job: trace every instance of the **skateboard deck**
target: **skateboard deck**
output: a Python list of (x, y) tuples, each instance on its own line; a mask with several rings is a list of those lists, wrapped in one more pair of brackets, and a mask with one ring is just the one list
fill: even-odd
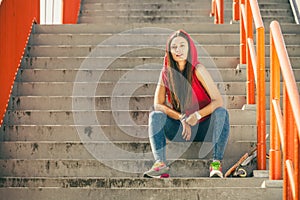
[(246, 152), (239, 160), (239, 161), (234, 164), (230, 169), (228, 169), (224, 176), (224, 177), (228, 177), (229, 176), (243, 163), (249, 156), (248, 152), (247, 154)]
[(232, 174), (234, 174), (234, 176), (245, 177), (250, 174), (247, 172), (246, 167), (250, 162), (256, 158), (256, 152), (257, 148), (254, 148), (250, 153), (246, 153), (240, 158), (238, 162), (237, 162), (229, 169), (227, 171), (224, 176), (225, 177), (227, 177), (231, 175)]

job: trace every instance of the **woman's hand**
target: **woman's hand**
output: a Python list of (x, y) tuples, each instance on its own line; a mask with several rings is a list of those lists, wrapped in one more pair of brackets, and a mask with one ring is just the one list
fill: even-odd
[(198, 121), (196, 114), (197, 113), (193, 113), (190, 115), (189, 116), (186, 120), (186, 123), (190, 125), (191, 126), (197, 125), (196, 124)]
[(185, 139), (187, 141), (191, 139), (191, 129), (190, 125), (185, 121), (187, 120), (181, 120), (181, 121), (183, 128), (182, 135), (184, 140)]

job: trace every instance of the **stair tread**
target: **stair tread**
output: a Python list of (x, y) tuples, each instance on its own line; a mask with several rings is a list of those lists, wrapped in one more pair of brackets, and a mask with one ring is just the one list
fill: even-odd
[[(153, 158), (145, 159), (122, 159), (116, 160), (97, 157), (98, 158), (80, 159), (51, 158), (43, 159), (0, 159), (0, 170), (1, 168), (0, 177), (7, 177), (15, 176), (20, 177), (27, 177), (33, 174), (36, 177), (84, 177), (141, 177), (144, 172), (150, 169), (154, 162)], [(212, 160), (208, 158), (200, 159), (182, 159), (179, 157), (167, 160), (170, 167), (170, 174), (174, 179), (175, 177), (179, 178), (209, 177), (209, 164)], [(245, 152), (240, 155), (223, 160), (223, 171), (225, 171), (235, 163)]]
[[(243, 200), (244, 199), (255, 199), (259, 200), (272, 199), (274, 200), (282, 198), (280, 194), (281, 194), (279, 189), (271, 189), (268, 191), (262, 188), (242, 188), (238, 190), (235, 188), (230, 188), (225, 192), (221, 189), (212, 189), (212, 190), (203, 188), (193, 189), (151, 189), (108, 189), (91, 189), (87, 188), (83, 189), (58, 188), (44, 188), (42, 189), (36, 188), (24, 189), (10, 188), (8, 189), (1, 189), (0, 192), (3, 196), (8, 195), (12, 198), (17, 199), (23, 198), (34, 199), (40, 199), (46, 196), (48, 200), (63, 199), (86, 199), (88, 198), (93, 199), (110, 200), (113, 198), (117, 199), (121, 196), (123, 200), (139, 199), (140, 198), (151, 197), (167, 199), (185, 199), (196, 200), (200, 198), (214, 199), (218, 199), (221, 194), (223, 198), (230, 199), (234, 198)], [(34, 198), (32, 192), (35, 192)]]
[(171, 177), (167, 179), (152, 179), (123, 177), (112, 178), (102, 177), (46, 177), (4, 177), (0, 179), (3, 187), (25, 187), (38, 185), (40, 187), (68, 187), (68, 188), (81, 186), (79, 187), (100, 188), (165, 188), (185, 188), (208, 187), (234, 187), (238, 188), (245, 187), (259, 187), (265, 179), (259, 178), (245, 178), (241, 179), (237, 178), (215, 179), (201, 177), (181, 178), (175, 178)]
[[(112, 24), (104, 24), (101, 26), (94, 24), (86, 24), (64, 25), (35, 25), (35, 33), (100, 33), (98, 32), (107, 33), (121, 33), (126, 30), (126, 31), (131, 30), (129, 31), (134, 32), (144, 30), (148, 32), (151, 31), (156, 33), (164, 31), (162, 32), (170, 31), (182, 28), (192, 34), (193, 33), (239, 33), (239, 24), (229, 24), (215, 25), (211, 23), (197, 23), (179, 24), (175, 23), (167, 24), (155, 24), (155, 28), (153, 28), (153, 24), (149, 23), (144, 23), (136, 24), (123, 24), (117, 27)], [(294, 24), (281, 24), (281, 26), (283, 33), (300, 33), (300, 27)], [(266, 32), (268, 32), (269, 28), (268, 26), (265, 26)]]

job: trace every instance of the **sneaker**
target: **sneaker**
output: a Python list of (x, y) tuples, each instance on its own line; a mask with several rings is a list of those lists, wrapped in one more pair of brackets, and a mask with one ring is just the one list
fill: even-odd
[(220, 161), (213, 161), (210, 165), (210, 177), (219, 177), (223, 178), (222, 167), (222, 166)]
[(151, 178), (169, 178), (169, 167), (163, 162), (158, 162), (154, 163), (154, 164), (150, 170), (144, 173), (144, 177)]

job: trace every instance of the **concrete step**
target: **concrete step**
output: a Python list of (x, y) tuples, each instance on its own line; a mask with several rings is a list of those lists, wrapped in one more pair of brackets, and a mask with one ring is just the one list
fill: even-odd
[[(129, 16), (127, 17), (134, 16), (141, 16), (139, 17), (146, 16), (164, 16), (162, 17), (171, 16), (177, 16), (183, 14), (189, 16), (206, 16), (206, 17), (210, 15), (211, 10), (206, 8), (193, 8), (187, 9), (183, 11), (182, 9), (161, 9), (159, 10), (155, 8), (151, 9), (118, 9), (104, 10), (100, 9), (98, 10), (92, 9), (90, 10), (86, 9), (82, 11), (81, 12), (81, 16)], [(231, 10), (230, 9), (226, 9), (224, 15), (229, 16), (233, 13), (229, 11)]]
[[(137, 24), (133, 23), (131, 24), (118, 24), (118, 26), (113, 25), (109, 24), (103, 24), (100, 26), (96, 24), (80, 24), (70, 25), (66, 24), (60, 25), (39, 25), (37, 24), (33, 26), (34, 33), (52, 33), (56, 34), (61, 33), (76, 34), (83, 33), (92, 34), (96, 34), (103, 33), (101, 34), (124, 33), (149, 33), (147, 34), (154, 33), (156, 34), (161, 33), (170, 33), (170, 31), (174, 31), (179, 29), (183, 29), (190, 33), (215, 33), (219, 34), (220, 32), (224, 33), (238, 33), (239, 29), (239, 24), (228, 24), (216, 25), (212, 23), (183, 23), (185, 24), (177, 23), (168, 23), (166, 24), (162, 23), (153, 25), (152, 23), (141, 23)], [(295, 26), (288, 26), (292, 30), (296, 30)]]
[[(113, 2), (85, 3), (82, 6), (82, 10), (114, 10), (119, 11), (117, 10), (124, 9), (129, 10), (133, 9), (146, 10), (144, 9), (150, 10), (155, 9), (159, 11), (161, 10), (172, 9), (180, 9), (185, 10), (198, 8), (199, 9), (205, 9), (210, 10), (211, 8), (211, 2), (208, 0), (204, 0), (207, 2), (205, 3), (201, 1), (189, 2), (155, 2), (137, 2), (139, 1), (131, 2), (119, 2), (117, 3)], [(225, 8), (229, 8), (233, 5), (232, 4), (231, 2), (226, 2), (224, 6)]]
[[(181, 9), (172, 9), (174, 10), (168, 9), (162, 10), (161, 8), (160, 10), (154, 9), (143, 9), (145, 10), (137, 9), (119, 9), (116, 11), (115, 9), (107, 10), (94, 10), (96, 9), (89, 10), (85, 10), (81, 11), (81, 16), (85, 16), (83, 17), (90, 16), (129, 16), (127, 17), (136, 16), (160, 16), (164, 17), (169, 16), (177, 16), (181, 14), (184, 14), (188, 16), (206, 16), (206, 17), (210, 15), (211, 10), (207, 9), (199, 9), (191, 8), (193, 9), (188, 9), (183, 12)], [(261, 15), (264, 16), (275, 16), (273, 15), (280, 16), (293, 16), (292, 10), (290, 9), (285, 8), (281, 9), (277, 9), (261, 9)], [(229, 18), (232, 17), (232, 8), (228, 8), (224, 10), (224, 12), (225, 18)]]
[(261, 186), (264, 180), (263, 178), (242, 178), (244, 179), (236, 178), (219, 179), (199, 178), (179, 178), (157, 179), (133, 178), (126, 178), (120, 177), (116, 178), (112, 177), (111, 178), (99, 177), (80, 177), (76, 178), (68, 177), (55, 178), (47, 177), (42, 178), (28, 177), (24, 177), (20, 178), (16, 177), (4, 177), (0, 179), (0, 187), (16, 187), (14, 188), (23, 187), (52, 187), (71, 188), (75, 187), (88, 188), (110, 188), (114, 189), (119, 188), (141, 188), (139, 189), (148, 188), (174, 188), (189, 187), (193, 188), (198, 187), (198, 188), (209, 187), (231, 187), (235, 188), (244, 187), (257, 187)]
[[(16, 159), (0, 159), (0, 177), (66, 177), (70, 177), (74, 178), (79, 177), (142, 177), (143, 173), (151, 168), (154, 162), (153, 159), (149, 160), (145, 159), (146, 160), (110, 160), (82, 159), (77, 160), (69, 159), (50, 159), (34, 159), (30, 160)], [(183, 178), (192, 177), (209, 177), (209, 165), (211, 161), (206, 159), (177, 159), (175, 160), (168, 160), (168, 164), (170, 165), (170, 176), (174, 178), (177, 177), (185, 177)], [(235, 160), (230, 160), (224, 159), (223, 164), (223, 171), (225, 171), (240, 158), (236, 156)]]
[[(132, 0), (123, 0), (125, 1), (119, 0), (111, 0), (113, 1), (105, 0), (84, 0), (83, 4), (84, 3), (126, 3), (124, 2), (129, 3), (136, 3), (140, 1)], [(163, 1), (155, 0), (148, 0), (144, 2), (151, 3), (179, 3), (182, 1), (174, 0), (161, 0)], [(195, 2), (199, 2), (199, 0), (198, 1), (196, 0), (187, 0), (184, 2), (191, 2), (189, 3)], [(202, 3), (210, 3), (210, 0), (201, 0)]]
[[(70, 69), (75, 70), (80, 68), (81, 69), (91, 70), (94, 69), (128, 69), (139, 68), (148, 66), (156, 64), (161, 66), (163, 62), (163, 55), (156, 57), (151, 56), (143, 57), (130, 57), (126, 56), (114, 57), (60, 57), (26, 57), (21, 64), (23, 69), (25, 68), (36, 69)], [(208, 68), (216, 68), (216, 66), (219, 68), (235, 68), (239, 62), (239, 57), (225, 57), (211, 56), (213, 57), (205, 56), (199, 57), (199, 61)], [(293, 63), (298, 63), (298, 58), (293, 58), (292, 56), (291, 61)]]
[[(153, 105), (154, 99), (153, 95), (149, 96), (116, 96), (112, 97), (108, 96), (88, 97), (70, 97), (40, 96), (34, 96), (26, 97), (28, 96), (13, 97), (12, 101), (9, 107), (10, 109), (25, 110), (71, 110), (75, 107), (71, 104), (76, 102), (76, 110), (86, 110), (86, 105), (90, 104), (94, 104), (96, 110), (111, 110), (113, 106), (113, 108), (119, 110), (124, 110), (129, 108), (131, 110), (144, 110), (148, 109)], [(241, 109), (246, 102), (246, 95), (223, 95), (224, 103), (226, 108), (231, 109)]]
[[(126, 3), (124, 2), (129, 3), (137, 3), (137, 1), (135, 0), (111, 0), (113, 1), (105, 0), (84, 0), (83, 4), (84, 3)], [(174, 0), (149, 0), (145, 2), (152, 3), (179, 3), (182, 1)], [(198, 1), (196, 0), (187, 0), (184, 2), (191, 2), (189, 3), (195, 2), (199, 2), (199, 0)], [(201, 0), (201, 2), (206, 3), (210, 3), (210, 0)]]
[[(70, 190), (81, 188), (81, 192), (79, 198), (83, 198), (85, 192), (89, 191), (102, 190), (102, 191), (109, 190), (113, 192), (117, 190), (123, 189), (122, 199), (128, 195), (132, 198), (140, 198), (140, 194), (142, 190), (148, 190), (155, 191), (165, 189), (164, 194), (170, 192), (172, 195), (174, 191), (182, 190), (183, 191), (189, 190), (189, 199), (193, 199), (191, 193), (193, 193), (200, 198), (201, 194), (206, 198), (208, 194), (214, 194), (219, 190), (223, 189), (226, 190), (226, 197), (231, 198), (227, 192), (234, 189), (242, 190), (246, 187), (253, 192), (255, 191), (262, 192), (262, 191), (266, 192), (267, 190), (263, 188), (259, 189), (265, 179), (258, 178), (248, 178), (240, 179), (236, 178), (220, 179), (196, 178), (180, 178), (158, 179), (132, 178), (121, 178), (81, 177), (74, 178), (70, 177), (62, 178), (51, 178), (47, 177), (43, 178), (29, 177), (25, 177), (21, 178), (17, 177), (8, 177), (6, 178), (1, 178), (1, 186), (0, 193), (6, 197), (17, 198), (17, 193), (24, 192), (26, 199), (26, 195), (31, 195), (30, 199), (46, 197), (45, 191), (52, 189), (54, 193), (66, 194), (58, 189), (67, 188)], [(70, 199), (68, 198), (76, 199), (76, 197), (66, 195), (65, 197), (56, 195), (59, 197), (57, 198)], [(203, 195), (203, 191), (212, 189), (214, 187), (214, 192), (208, 192)], [(274, 194), (281, 193), (280, 189), (276, 192), (275, 190), (271, 189)], [(112, 194), (108, 193), (106, 197), (112, 198)], [(40, 187), (39, 191), (34, 190), (35, 187)], [(131, 193), (131, 188), (138, 193)], [(148, 196), (143, 196), (143, 198), (148, 198)], [(257, 189), (250, 189), (249, 187)], [(237, 193), (233, 196), (236, 197)], [(201, 190), (201, 193), (197, 194)], [(243, 199), (242, 195), (240, 199)]]
[[(0, 141), (5, 141), (9, 142), (16, 141), (28, 141), (33, 142), (46, 141), (53, 142), (57, 141), (64, 142), (74, 141), (77, 142), (81, 141), (78, 131), (84, 132), (88, 135), (90, 135), (97, 130), (102, 130), (106, 137), (107, 138), (94, 138), (93, 142), (102, 141), (144, 141), (148, 141), (148, 125), (131, 126), (129, 125), (116, 125), (118, 126), (112, 125), (100, 126), (96, 125), (92, 126), (79, 125), (73, 126), (75, 125), (13, 125), (9, 126), (7, 125), (3, 125), (0, 130)], [(257, 128), (256, 125), (230, 125), (230, 136), (231, 140), (236, 141), (256, 141), (256, 132)], [(269, 127), (267, 124), (267, 132), (269, 132)]]
[[(144, 125), (148, 124), (148, 120), (149, 110), (145, 111), (137, 111), (133, 110), (125, 111), (120, 111), (116, 110), (110, 111), (100, 110), (102, 111), (93, 110), (91, 107), (90, 111), (74, 111), (70, 110), (64, 111), (63, 110), (57, 111), (20, 110), (8, 110), (4, 123), (7, 125), (58, 125), (56, 124), (63, 125), (84, 125), (88, 126), (95, 125), (115, 125), (116, 123), (119, 125)], [(229, 109), (230, 120), (230, 124), (235, 125), (241, 124), (248, 125), (252, 125), (256, 124), (256, 111), (245, 110), (235, 109)]]
[[(153, 44), (161, 45), (166, 43), (170, 34), (165, 33), (157, 34), (125, 34), (119, 33), (121, 34), (33, 34), (30, 41), (30, 45), (95, 45), (108, 42), (112, 45), (155, 45)], [(210, 34), (206, 34), (191, 34), (192, 39), (200, 44), (235, 44), (239, 43), (239, 34), (228, 33)], [(290, 35), (290, 37), (297, 39), (297, 35)]]
[[(26, 57), (22, 62), (22, 69), (55, 69), (66, 70), (70, 69), (75, 70), (79, 69), (86, 70), (101, 69), (105, 68), (110, 69), (128, 69), (139, 68), (157, 64), (156, 68), (163, 63), (163, 57), (124, 57), (99, 57), (95, 58), (85, 57)], [(239, 63), (239, 57), (207, 57), (203, 56), (198, 58), (201, 63), (206, 66), (207, 69), (212, 68), (219, 68), (220, 70), (224, 68), (230, 68), (235, 69)], [(290, 61), (293, 68), (297, 69), (299, 68), (300, 58), (290, 56)], [(265, 61), (266, 68), (269, 68), (270, 59), (267, 55)]]
[[(160, 23), (176, 23), (174, 22), (183, 23), (194, 23), (198, 21), (201, 21), (207, 23), (211, 22), (212, 24), (214, 21), (214, 19), (209, 17), (203, 16), (183, 16), (165, 16), (167, 17), (161, 16), (141, 16), (143, 17), (137, 16), (86, 16), (82, 16), (79, 20), (80, 23), (88, 23), (101, 24), (106, 23), (110, 24), (129, 23), (129, 24), (134, 23), (153, 23), (151, 24)], [(275, 15), (271, 16), (262, 16), (262, 18), (264, 22), (264, 24), (270, 24), (270, 22), (274, 20), (278, 20), (281, 23), (294, 23), (294, 19), (293, 16), (280, 16)], [(226, 18), (228, 22), (231, 20), (231, 16), (228, 16), (228, 18)]]
[[(28, 46), (28, 55), (35, 57), (45, 57), (43, 56), (52, 57), (113, 57), (117, 58), (120, 56), (148, 57), (153, 57), (157, 56), (160, 57), (164, 55), (165, 49), (165, 45), (158, 46), (158, 45), (123, 45), (119, 46), (105, 45), (99, 45), (95, 46), (91, 45), (80, 45), (76, 46)], [(197, 47), (198, 53), (199, 51), (199, 56), (203, 55), (218, 56), (235, 56), (239, 55), (239, 45), (201, 45)]]
[(128, 189), (95, 189), (83, 188), (79, 189), (61, 188), (7, 188), (9, 189), (4, 188), (0, 189), (1, 196), (7, 196), (13, 199), (19, 199), (23, 198), (35, 200), (39, 200), (45, 197), (50, 200), (60, 199), (71, 200), (87, 199), (87, 198), (104, 200), (119, 199), (129, 200), (142, 198), (145, 199), (155, 199), (159, 198), (168, 199), (188, 199), (193, 200), (202, 199), (217, 199), (221, 196), (227, 199), (232, 199), (236, 198), (241, 200), (248, 199), (255, 199), (259, 200), (272, 199), (282, 199), (282, 188), (275, 188), (269, 189), (256, 187), (256, 188), (241, 187), (237, 188), (214, 188), (216, 187), (208, 188), (189, 188), (183, 187), (176, 189), (164, 189), (160, 188), (146, 189), (134, 189), (136, 188)]
[[(211, 1), (207, 0), (206, 1), (206, 2), (201, 1), (189, 2), (146, 2), (148, 3), (134, 1), (136, 2), (108, 2), (103, 2), (89, 3), (87, 2), (82, 5), (82, 10), (116, 10), (124, 9), (128, 10), (135, 9), (143, 10), (145, 9), (149, 10), (154, 9), (158, 10), (175, 9), (181, 9), (185, 10), (198, 8), (199, 9), (204, 9), (211, 10)], [(285, 9), (291, 9), (288, 1), (284, 0), (284, 2), (280, 1), (281, 2), (273, 2), (267, 1), (259, 2), (259, 5), (260, 9), (274, 9), (278, 8)], [(224, 5), (225, 10), (226, 9), (230, 9), (232, 6), (232, 2), (228, 1), (226, 1)]]
[[(205, 3), (201, 2), (175, 3), (174, 2), (146, 3), (127, 2), (123, 3), (93, 3), (87, 3), (83, 4), (83, 14), (80, 18), (80, 23), (102, 23), (108, 21), (108, 20), (103, 19), (110, 14), (109, 13), (103, 14), (97, 20), (97, 16), (100, 16), (98, 10), (110, 11), (114, 10), (116, 14), (118, 11), (131, 10), (145, 10), (142, 14), (133, 13), (129, 14), (125, 14), (124, 18), (118, 15), (118, 21), (123, 23), (127, 23), (128, 21), (135, 22), (160, 22), (158, 21), (170, 22), (170, 20), (175, 19), (177, 23), (182, 18), (176, 19), (176, 11), (168, 13), (167, 9), (176, 9), (184, 7), (186, 11), (187, 10), (195, 8), (199, 8), (203, 10), (203, 12), (197, 12), (200, 17), (202, 13), (203, 19), (200, 21), (209, 20), (208, 14), (211, 8), (210, 2)], [(290, 18), (287, 17), (286, 12), (278, 12), (278, 8), (287, 10), (291, 10), (290, 7), (289, 2), (260, 2), (259, 6), (263, 11), (269, 9), (277, 9), (277, 12), (262, 12), (262, 15), (266, 24), (269, 24), (272, 20), (276, 19), (282, 23), (294, 23), (294, 20), (290, 11)], [(231, 12), (225, 12), (225, 21), (230, 21), (231, 17)], [(225, 3), (225, 9), (231, 9), (232, 5), (231, 1), (230, 2)], [(196, 16), (190, 11), (190, 18), (185, 18), (184, 21), (189, 21)], [(165, 15), (161, 15), (162, 12), (168, 14), (169, 14), (170, 18)], [(109, 21), (111, 22), (113, 17), (109, 17)], [(84, 14), (87, 12), (91, 13), (88, 15)], [(275, 19), (272, 15), (277, 17)], [(281, 15), (283, 17), (278, 17)], [(131, 19), (136, 18), (136, 20)], [(149, 16), (148, 18), (145, 16)]]
[[(0, 147), (0, 159), (21, 159), (25, 160), (40, 159), (47, 159), (51, 158), (60, 159), (70, 159), (81, 160), (98, 158), (96, 159), (100, 160), (138, 160), (153, 159), (153, 155), (151, 151), (150, 143), (147, 141), (138, 141), (134, 142), (128, 141), (117, 141), (91, 142), (93, 141), (85, 142), (75, 142), (71, 141), (67, 142), (47, 142), (39, 141), (37, 142), (1, 142)], [(211, 152), (212, 148), (207, 148), (213, 145), (209, 142), (205, 143), (199, 142), (171, 142), (166, 145), (167, 153), (167, 159), (175, 160), (176, 159), (199, 159), (199, 151), (206, 152), (201, 157), (201, 159), (210, 159), (213, 157)], [(228, 148), (226, 149), (224, 157), (233, 162), (239, 157), (255, 148), (256, 144), (256, 140), (250, 141), (234, 141), (230, 139), (228, 143)]]
[(269, 9), (260, 9), (261, 15), (264, 16), (286, 16), (293, 17), (293, 13), (291, 9), (289, 8), (283, 8), (277, 7), (279, 8)]
[[(135, 69), (105, 69), (101, 70), (100, 68), (93, 70), (73, 70), (69, 69), (67, 70), (35, 69), (22, 69), (18, 78), (17, 81), (22, 82), (83, 82), (95, 82), (99, 81), (104, 82), (128, 82), (139, 83), (144, 81), (147, 82), (157, 82), (160, 75), (162, 66), (154, 65), (152, 66), (143, 66), (139, 68)], [(214, 81), (219, 82), (233, 82), (246, 81), (246, 70), (241, 70), (226, 68), (228, 69), (218, 69), (208, 68), (208, 71), (211, 75)], [(294, 74), (300, 74), (300, 70), (294, 70)]]
[[(123, 90), (123, 93), (118, 93), (121, 95), (132, 95), (134, 90), (134, 95), (153, 95), (157, 84), (156, 82), (133, 83), (127, 82), (126, 85), (118, 84), (110, 82), (102, 82), (98, 84), (92, 83), (76, 83), (75, 87), (73, 82), (32, 82), (20, 83), (16, 82), (13, 91), (13, 95), (18, 96), (70, 96), (74, 95), (84, 97), (92, 97), (102, 95), (111, 95), (114, 88), (119, 91)], [(246, 95), (246, 82), (226, 82), (228, 83), (220, 82), (215, 83), (219, 89), (223, 94), (234, 95)], [(266, 95), (269, 95), (269, 90), (270, 86), (268, 82), (266, 84)], [(300, 86), (299, 81), (297, 85), (298, 89)], [(76, 91), (72, 91), (75, 89), (76, 87)]]
[[(114, 45), (148, 45), (152, 44), (163, 45), (167, 40), (170, 34), (142, 34), (144, 35), (136, 34), (125, 34), (119, 33), (121, 34), (33, 34), (30, 40), (30, 45), (96, 45), (109, 42), (109, 44)], [(216, 34), (206, 34), (191, 34), (192, 39), (196, 42), (200, 44), (225, 44), (223, 45), (232, 44), (240, 44), (240, 37), (238, 33), (234, 34), (232, 33), (222, 34), (224, 33)], [(286, 44), (295, 44), (300, 43), (300, 38), (299, 34), (285, 34), (284, 39)], [(269, 39), (267, 39), (265, 44), (269, 44)], [(265, 37), (270, 38), (269, 34), (266, 34)]]
[[(96, 34), (103, 33), (101, 34), (132, 33), (168, 33), (175, 30), (182, 29), (186, 30), (189, 34), (212, 33), (216, 34), (223, 33), (239, 33), (239, 23), (230, 24), (226, 24), (218, 25), (210, 23), (172, 23), (162, 24), (164, 23), (154, 25), (150, 23), (146, 23), (138, 24), (133, 23), (131, 24), (118, 24), (118, 26), (107, 24), (103, 24), (100, 26), (96, 24), (80, 24), (70, 25), (66, 24), (62, 25), (34, 25), (33, 29), (33, 33), (62, 34), (78, 34), (83, 33), (92, 34)], [(296, 34), (300, 32), (300, 27), (293, 24), (281, 24), (281, 28), (284, 33)], [(269, 25), (265, 25), (265, 29), (267, 33), (269, 30)]]
[[(78, 111), (83, 111), (87, 109), (87, 105), (93, 105), (95, 110), (127, 110), (125, 109), (134, 110), (147, 110), (153, 105), (154, 99), (153, 95), (136, 95), (126, 96), (124, 95), (120, 96), (116, 95), (112, 97), (109, 96), (80, 97), (58, 96), (13, 96), (8, 106), (8, 109), (13, 110), (49, 110), (53, 111), (64, 110), (70, 110), (75, 109)], [(246, 95), (230, 95), (222, 94), (224, 105), (227, 109), (241, 109), (247, 102)], [(266, 94), (266, 109), (270, 110), (270, 96)], [(269, 90), (269, 88), (266, 89)]]
[[(95, 46), (91, 45), (77, 45), (71, 46), (67, 45), (49, 46), (41, 46), (28, 46), (28, 55), (35, 57), (68, 57), (113, 57), (117, 58), (121, 56), (153, 57), (157, 56), (158, 57), (164, 55), (165, 47), (163, 44), (162, 46), (156, 45), (119, 45), (99, 45)], [(231, 57), (239, 55), (239, 45), (205, 45), (198, 45), (197, 49), (199, 56), (203, 55), (208, 56), (218, 56), (222, 57), (229, 56)], [(300, 45), (289, 45), (287, 48), (288, 55), (293, 57), (300, 56)], [(265, 52), (268, 57), (269, 54), (269, 47), (267, 44), (266, 47)]]
[[(135, 0), (84, 0), (84, 3), (126, 3), (137, 3), (137, 1)], [(182, 1), (176, 0), (147, 0), (148, 3), (179, 3)], [(288, 0), (260, 0), (260, 3), (287, 3), (290, 1)], [(187, 0), (184, 2), (191, 2), (189, 3), (196, 2), (200, 2), (204, 4), (211, 4), (211, 1), (209, 0)]]
[(116, 16), (118, 17), (112, 16), (104, 16), (106, 17), (100, 16), (83, 16), (79, 18), (79, 23), (90, 23), (101, 24), (106, 23), (110, 24), (129, 23), (153, 23), (151, 24), (160, 23), (176, 23), (174, 22), (183, 23), (187, 23), (201, 21), (209, 23), (213, 23), (214, 19), (209, 17), (204, 16), (197, 17), (199, 16), (165, 16), (167, 17), (161, 16), (141, 16), (143, 17), (137, 16), (129, 16), (131, 17), (125, 16)]
[[(19, 83), (15, 82), (16, 85), (13, 90), (13, 95), (32, 96), (73, 96), (74, 83), (70, 82), (37, 82)], [(92, 91), (96, 88), (94, 95), (111, 95), (114, 88), (116, 84), (112, 82), (103, 82), (96, 85), (93, 83), (76, 83), (76, 88), (81, 88), (82, 95), (78, 94), (80, 92), (76, 92), (78, 96), (83, 96), (87, 97), (91, 91)], [(143, 83), (126, 83), (128, 89), (124, 91), (124, 95), (128, 94), (132, 94), (132, 88), (136, 89), (134, 93), (136, 95), (147, 95), (152, 94), (153, 96), (157, 83), (155, 82)]]
[[(17, 82), (86, 82), (90, 83), (95, 82), (132, 82), (130, 83), (153, 82), (153, 83), (158, 82), (162, 66), (152, 64), (154, 66), (143, 66), (139, 68), (131, 69), (105, 69), (101, 70), (100, 68), (91, 70), (87, 70), (55, 69), (21, 69), (19, 76), (17, 78)], [(222, 68), (223, 69), (213, 68), (207, 68), (208, 71), (215, 82), (245, 82), (247, 74), (246, 75), (246, 70), (242, 69)], [(293, 69), (294, 76), (296, 77), (296, 81), (300, 81), (300, 69)], [(266, 69), (266, 76), (265, 80), (270, 82), (270, 69)]]
[(293, 16), (277, 16), (276, 14), (271, 16), (266, 16), (262, 17), (263, 22), (265, 27), (270, 25), (272, 21), (276, 20), (277, 21), (281, 24), (295, 24), (295, 21)]
[(282, 1), (278, 0), (280, 2), (274, 2), (270, 1), (266, 2), (267, 1), (263, 2), (259, 2), (259, 8), (262, 9), (269, 9), (271, 10), (280, 8), (281, 9), (291, 9), (289, 2), (285, 1), (287, 0)]

